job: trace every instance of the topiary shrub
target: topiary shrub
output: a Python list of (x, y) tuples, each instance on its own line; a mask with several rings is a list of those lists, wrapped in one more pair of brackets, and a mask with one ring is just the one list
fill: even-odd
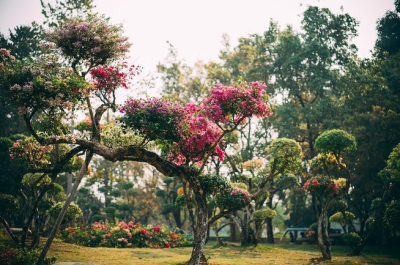
[[(68, 207), (62, 223), (63, 224), (69, 223), (70, 222), (74, 220), (83, 216), (83, 214), (81, 210), (76, 204), (72, 202)], [(63, 206), (64, 206), (64, 202), (59, 202), (51, 207), (49, 211), (50, 216), (55, 219), (57, 218), (60, 213)]]
[(278, 216), (277, 215), (276, 211), (268, 208), (263, 208), (265, 209), (262, 209), (254, 211), (253, 216), (254, 219), (258, 221), (263, 221), (268, 218), (272, 218), (276, 216)]
[(360, 255), (360, 254), (362, 250), (361, 238), (357, 233), (351, 232), (353, 233), (349, 233), (342, 236), (342, 239), (349, 245), (352, 250), (352, 254), (356, 255)]
[(110, 193), (111, 196), (116, 197), (121, 197), (122, 195), (121, 191), (117, 190), (112, 190)]

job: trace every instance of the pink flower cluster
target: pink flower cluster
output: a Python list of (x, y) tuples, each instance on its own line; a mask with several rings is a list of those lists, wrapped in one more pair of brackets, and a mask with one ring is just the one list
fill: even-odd
[[(95, 90), (101, 90), (106, 92), (110, 94), (111, 92), (115, 91), (118, 87), (122, 87), (127, 89), (129, 84), (132, 83), (128, 80), (132, 77), (140, 73), (141, 69), (139, 66), (135, 66), (133, 65), (128, 67), (127, 62), (123, 62), (118, 65), (106, 67), (100, 66), (91, 70), (90, 72)], [(128, 68), (128, 72), (124, 72), (123, 69), (125, 69)]]
[(224, 125), (227, 124), (234, 128), (245, 121), (245, 119), (255, 115), (259, 117), (269, 115), (269, 111), (265, 101), (265, 85), (258, 82), (254, 82), (250, 85), (242, 84), (237, 86), (229, 87), (219, 85), (211, 89), (210, 96), (204, 99), (200, 105), (190, 103), (185, 106), (163, 99), (137, 100), (128, 100), (119, 110), (125, 115), (121, 120), (124, 124), (136, 130), (145, 137), (155, 141), (157, 139), (166, 141), (169, 146), (169, 159), (177, 164), (192, 162), (196, 163), (200, 162), (209, 155), (213, 156), (217, 156), (220, 160), (224, 160), (224, 153), (221, 147), (221, 139), (224, 132)]
[(35, 139), (31, 137), (24, 140), (17, 140), (10, 149), (11, 152), (10, 157), (12, 159), (19, 158), (28, 161), (31, 167), (36, 168), (49, 164), (50, 153), (54, 147), (51, 145), (45, 146), (41, 146)]
[(205, 114), (209, 119), (215, 122), (224, 124), (229, 122), (235, 124), (242, 121), (246, 118), (254, 116), (260, 117), (269, 116), (270, 114), (268, 107), (265, 101), (266, 97), (266, 90), (265, 92), (266, 85), (259, 82), (253, 82), (250, 85), (246, 84), (240, 84), (236, 86), (224, 86), (220, 84), (210, 89), (210, 96), (204, 99), (203, 100), (203, 107), (206, 111)]
[(77, 59), (81, 62), (94, 66), (102, 64), (109, 59), (116, 59), (124, 55), (128, 50), (131, 45), (127, 40), (127, 37), (122, 37), (121, 34), (122, 30), (120, 26), (109, 25), (108, 20), (104, 17), (93, 16), (85, 20), (77, 18), (72, 18), (64, 21), (59, 28), (47, 32), (47, 40), (52, 43), (64, 53), (68, 57)]
[(96, 222), (87, 227), (88, 226), (76, 227), (69, 227), (59, 232), (59, 237), (65, 241), (70, 243), (74, 243), (80, 245), (95, 247), (99, 246), (106, 247), (118, 247), (122, 248), (131, 247), (168, 248), (174, 247), (178, 247), (189, 243), (187, 237), (183, 236), (182, 234), (169, 231), (163, 226), (157, 226), (153, 227), (149, 226), (144, 226), (139, 223), (135, 224), (132, 222), (127, 223), (123, 222), (120, 222), (112, 226)]
[(335, 181), (330, 177), (325, 176), (321, 175), (316, 175), (318, 176), (313, 176), (305, 182), (304, 187), (305, 191), (309, 193), (315, 194), (324, 195), (338, 194), (339, 188)]

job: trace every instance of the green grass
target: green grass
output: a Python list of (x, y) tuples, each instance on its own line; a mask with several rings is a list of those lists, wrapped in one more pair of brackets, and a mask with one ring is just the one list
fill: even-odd
[[(47, 256), (55, 256), (58, 262), (81, 262), (94, 263), (102, 265), (144, 265), (171, 264), (169, 265), (184, 264), (190, 257), (191, 251), (191, 247), (168, 249), (156, 249), (142, 248), (128, 249), (106, 248), (92, 248), (79, 246), (62, 242), (56, 239), (52, 245), (50, 250)], [(215, 243), (211, 242), (206, 246), (205, 253), (206, 257), (210, 258), (209, 262), (214, 265), (228, 265), (287, 264), (317, 264), (310, 260), (321, 256), (318, 246), (312, 245), (302, 245), (280, 244), (271, 245), (267, 244), (262, 244), (256, 247), (242, 247), (232, 243), (225, 247), (216, 247)], [(333, 254), (333, 260), (329, 262), (322, 262), (318, 264), (375, 264), (379, 265), (400, 264), (400, 252), (398, 246), (382, 247), (366, 247), (362, 256), (349, 256), (350, 249), (345, 246), (333, 246), (332, 250)], [(12, 241), (1, 239), (0, 244), (12, 244)], [(43, 245), (46, 239), (42, 239)]]
[[(95, 263), (105, 265), (141, 265), (164, 264), (181, 264), (188, 260), (191, 252), (191, 248), (157, 249), (142, 248), (132, 249), (94, 248), (83, 247), (56, 241), (53, 244), (48, 255), (57, 257), (57, 262), (66, 262), (70, 261)], [(214, 264), (226, 265), (230, 264), (235, 265), (241, 264), (245, 265), (268, 264), (315, 264), (309, 259), (321, 257), (317, 246), (280, 244), (272, 245), (263, 244), (256, 247), (242, 247), (232, 244), (226, 247), (214, 247), (212, 243), (206, 246), (205, 256), (210, 258), (209, 263)], [(363, 255), (359, 256), (348, 256), (349, 249), (344, 246), (333, 246), (333, 260), (329, 262), (324, 262), (319, 264), (377, 264), (381, 265), (390, 264), (400, 264), (400, 254), (395, 247), (368, 247)]]

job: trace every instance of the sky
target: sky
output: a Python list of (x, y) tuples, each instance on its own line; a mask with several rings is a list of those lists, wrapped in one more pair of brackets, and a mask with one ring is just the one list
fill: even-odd
[[(163, 60), (167, 56), (168, 48), (166, 41), (170, 41), (178, 50), (179, 57), (184, 59), (191, 66), (198, 60), (205, 62), (212, 60), (217, 60), (219, 52), (222, 47), (222, 34), (229, 34), (232, 45), (237, 43), (238, 38), (247, 36), (251, 34), (264, 32), (268, 26), (270, 19), (277, 21), (282, 28), (286, 25), (292, 25), (296, 30), (300, 30), (301, 14), (309, 4), (330, 8), (333, 13), (341, 13), (341, 7), (360, 22), (358, 30), (359, 36), (353, 41), (359, 47), (359, 56), (368, 57), (376, 39), (376, 20), (384, 15), (386, 11), (394, 9), (394, 0), (279, 0), (249, 0), (245, 1), (227, 0), (204, 0), (200, 1), (188, 0), (139, 0), (95, 0), (96, 11), (110, 17), (112, 23), (122, 23), (127, 36), (133, 44), (131, 51), (131, 60), (148, 71), (155, 70), (157, 63)], [(16, 26), (29, 24), (33, 21), (42, 22), (40, 0), (0, 0), (0, 31), (7, 35), (8, 29)]]

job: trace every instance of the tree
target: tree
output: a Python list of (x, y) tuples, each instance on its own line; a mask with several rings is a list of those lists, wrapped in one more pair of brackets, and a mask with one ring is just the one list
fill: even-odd
[[(342, 130), (334, 129), (323, 132), (319, 135), (315, 142), (315, 147), (321, 152), (322, 156), (315, 157), (311, 162), (311, 169), (315, 172), (319, 169), (323, 169), (324, 175), (319, 175), (311, 176), (304, 185), (305, 190), (311, 194), (315, 214), (318, 221), (318, 245), (321, 250), (323, 259), (327, 260), (331, 260), (331, 246), (328, 233), (328, 210), (334, 206), (334, 203), (343, 193), (348, 201), (348, 194), (351, 181), (351, 175), (345, 164), (341, 163), (343, 152), (356, 150), (356, 142), (354, 136)], [(333, 173), (329, 169), (333, 167), (338, 171), (345, 171), (347, 174), (346, 178), (342, 178), (336, 174), (336, 179), (328, 175)], [(347, 216), (343, 209), (342, 215)], [(349, 217), (344, 219), (349, 222)], [(329, 159), (330, 155), (334, 159)]]
[[(162, 99), (128, 100), (119, 110), (124, 114), (120, 121), (126, 129), (134, 131), (143, 140), (138, 144), (131, 144), (121, 147), (109, 147), (102, 144), (100, 121), (107, 109), (118, 110), (115, 101), (115, 89), (126, 86), (126, 80), (135, 70), (123, 63), (120, 68), (110, 65), (124, 55), (130, 46), (126, 38), (120, 36), (121, 28), (109, 24), (103, 17), (90, 16), (85, 20), (74, 18), (63, 21), (60, 26), (48, 34), (47, 39), (50, 43), (48, 47), (53, 47), (70, 63), (70, 68), (64, 68), (51, 53), (36, 61), (25, 74), (21, 66), (27, 62), (14, 61), (8, 56), (3, 60), (7, 67), (2, 69), (0, 77), (3, 90), (9, 91), (9, 96), (19, 107), (20, 112), (35, 140), (44, 148), (52, 148), (52, 145), (69, 144), (75, 146), (62, 160), (67, 160), (80, 152), (86, 152), (86, 157), (72, 189), (64, 205), (38, 262), (41, 263), (65, 214), (94, 154), (98, 154), (111, 161), (129, 160), (149, 163), (166, 176), (179, 177), (183, 183), (184, 189), (189, 188), (196, 204), (187, 199), (189, 212), (194, 222), (195, 241), (190, 264), (198, 264), (203, 253), (208, 221), (205, 193), (201, 185), (201, 174), (209, 158), (213, 156), (224, 157), (219, 145), (224, 136), (232, 132), (251, 116), (267, 116), (268, 110), (265, 100), (265, 86), (257, 81), (250, 84), (242, 83), (231, 86), (218, 85), (210, 90), (210, 95), (199, 105), (190, 104), (185, 106)], [(71, 135), (62, 123), (62, 118), (69, 114), (73, 107), (83, 106), (84, 101), (91, 120), (92, 132), (89, 138), (77, 135)], [(59, 115), (60, 121), (45, 129), (46, 134), (40, 133), (32, 123), (32, 119), (38, 109)], [(169, 155), (164, 157), (146, 149), (147, 144), (155, 140)], [(55, 164), (56, 168), (48, 168), (48, 163), (43, 163), (34, 170), (38, 172), (46, 172), (50, 170), (58, 173), (64, 164)], [(90, 97), (97, 97), (102, 104), (94, 110)], [(94, 83), (88, 84), (83, 78), (91, 72)], [(42, 75), (43, 70), (52, 66), (46, 76)], [(123, 72), (124, 67), (128, 68), (127, 74)]]

